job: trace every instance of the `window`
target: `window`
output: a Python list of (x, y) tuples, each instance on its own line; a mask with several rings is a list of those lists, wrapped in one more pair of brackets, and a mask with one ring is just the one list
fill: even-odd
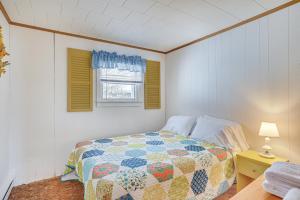
[(97, 69), (97, 102), (108, 103), (139, 103), (143, 102), (143, 75), (145, 75), (141, 72), (131, 72), (127, 70), (112, 69), (103, 69)]

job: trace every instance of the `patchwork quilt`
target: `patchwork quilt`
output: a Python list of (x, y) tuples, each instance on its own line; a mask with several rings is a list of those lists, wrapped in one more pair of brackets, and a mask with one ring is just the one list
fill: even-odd
[(67, 174), (75, 171), (78, 176), (80, 181), (84, 184), (85, 192), (84, 196), (86, 200), (107, 200), (111, 199), (126, 200), (158, 200), (168, 199), (172, 200), (193, 199), (213, 199), (226, 191), (233, 184), (236, 172), (232, 153), (230, 150), (202, 141), (193, 140), (181, 135), (170, 132), (162, 131), (160, 132), (154, 132), (86, 141), (78, 143), (70, 155), (65, 173)]

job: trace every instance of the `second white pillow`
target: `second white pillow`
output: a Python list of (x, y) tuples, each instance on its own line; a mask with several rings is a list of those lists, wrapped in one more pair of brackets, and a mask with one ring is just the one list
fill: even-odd
[(177, 115), (179, 116), (173, 116), (168, 119), (167, 124), (160, 130), (170, 131), (183, 135), (188, 136), (191, 132), (196, 120), (196, 118), (191, 116), (181, 116)]

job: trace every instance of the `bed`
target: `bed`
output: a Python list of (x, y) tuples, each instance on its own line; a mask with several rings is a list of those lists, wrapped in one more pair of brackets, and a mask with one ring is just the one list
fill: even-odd
[(158, 132), (147, 132), (147, 133), (85, 141), (78, 143), (71, 153), (69, 157), (65, 174), (75, 173), (84, 186), (84, 199), (89, 200), (115, 199), (138, 200), (142, 199), (149, 200), (153, 200), (168, 199), (172, 200), (191, 199), (212, 199), (227, 191), (231, 186), (235, 179), (236, 171), (233, 157), (233, 153), (230, 149), (212, 144), (202, 140), (192, 139), (186, 136), (167, 131), (160, 131)]

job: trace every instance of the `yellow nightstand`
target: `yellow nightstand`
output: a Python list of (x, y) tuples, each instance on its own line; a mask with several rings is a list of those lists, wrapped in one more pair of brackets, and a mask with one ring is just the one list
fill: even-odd
[(283, 161), (284, 162), (288, 161), (287, 159), (276, 157), (272, 159), (261, 157), (258, 152), (252, 150), (248, 150), (248, 151), (241, 152), (237, 154), (237, 168), (238, 172), (237, 177), (237, 191), (239, 191), (249, 184), (251, 182), (257, 178), (264, 173), (264, 171), (272, 165), (272, 163), (279, 161)]

